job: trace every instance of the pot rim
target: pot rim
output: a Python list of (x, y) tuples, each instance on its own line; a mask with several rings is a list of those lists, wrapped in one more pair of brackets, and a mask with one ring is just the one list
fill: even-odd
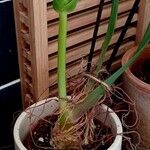
[[(119, 145), (120, 141), (122, 144), (122, 140), (123, 128), (120, 120), (116, 113), (107, 106), (103, 104), (102, 103), (102, 107), (105, 111), (109, 111), (110, 112), (109, 114), (112, 119), (113, 117), (113, 119), (115, 123), (116, 132), (117, 134), (112, 144), (108, 149), (108, 150), (112, 150), (117, 146), (115, 145)], [(15, 123), (13, 133), (15, 145), (16, 143), (17, 145), (18, 146), (20, 150), (27, 150), (23, 144), (20, 137), (19, 131), (22, 120), (24, 119), (26, 115), (30, 115), (28, 113), (24, 111), (24, 113), (23, 111), (17, 119)], [(55, 99), (58, 99), (56, 97), (52, 97), (52, 98), (49, 98), (45, 100), (42, 100), (38, 102), (37, 103), (30, 106), (29, 108), (31, 108), (35, 106), (39, 106), (46, 102), (52, 102), (53, 99), (57, 100)]]
[[(149, 93), (150, 91), (150, 84), (149, 84), (145, 82), (144, 82), (137, 77), (132, 73), (130, 68), (129, 68), (123, 73), (127, 75), (127, 76), (130, 80), (130, 82), (134, 83), (134, 86), (135, 84), (137, 88), (141, 90), (145, 90), (144, 91)], [(128, 61), (134, 53), (137, 48), (137, 46), (135, 46), (132, 48), (124, 54), (121, 61), (122, 65), (123, 65), (128, 62)], [(144, 49), (150, 49), (150, 45), (149, 45)]]

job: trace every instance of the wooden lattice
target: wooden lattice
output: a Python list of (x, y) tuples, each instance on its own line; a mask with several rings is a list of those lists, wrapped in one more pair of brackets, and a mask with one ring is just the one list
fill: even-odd
[[(52, 0), (14, 0), (14, 7), (16, 27), (17, 38), (18, 44), (18, 50), (20, 70), (20, 74), (22, 87), (22, 91), (23, 103), (25, 107), (30, 102), (34, 102), (38, 100), (49, 96), (51, 89), (49, 86), (53, 86), (56, 79), (56, 72), (57, 68), (56, 64), (57, 48), (58, 17), (52, 8)], [(76, 10), (69, 15), (68, 35), (67, 50), (67, 67), (69, 76), (74, 76), (79, 72), (81, 60), (86, 59), (89, 52), (93, 30), (96, 19), (97, 12), (98, 8), (99, 0), (80, 0)], [(113, 65), (114, 69), (120, 65), (120, 59), (123, 54), (131, 47), (135, 44), (135, 37), (137, 32), (138, 41), (140, 40), (146, 27), (146, 25), (149, 19), (148, 18), (150, 4), (150, 0), (142, 0), (140, 10), (144, 13), (135, 14), (132, 20), (132, 23), (127, 32), (126, 35), (117, 55), (117, 58)], [(135, 0), (120, 0), (118, 19), (116, 27), (115, 33), (111, 41), (110, 48), (107, 54), (106, 62), (107, 61), (112, 51), (113, 46), (116, 42), (120, 34), (121, 30), (125, 23), (130, 10)], [(93, 63), (97, 63), (97, 55), (102, 44), (107, 27), (108, 20), (110, 12), (110, 0), (106, 0), (102, 15), (102, 19), (100, 24), (93, 62)], [(138, 19), (138, 33), (137, 30), (137, 21)]]

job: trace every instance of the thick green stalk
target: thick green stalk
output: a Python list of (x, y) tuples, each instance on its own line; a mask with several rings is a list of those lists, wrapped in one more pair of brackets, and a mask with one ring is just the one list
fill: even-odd
[(74, 10), (77, 4), (78, 0), (53, 0), (53, 7), (55, 11), (59, 13), (59, 26), (58, 43), (58, 65), (57, 63), (58, 71), (57, 73), (58, 77), (58, 92), (59, 96), (60, 110), (60, 117), (58, 121), (59, 121), (60, 126), (64, 126), (65, 123), (70, 113), (68, 106), (67, 108), (67, 103), (66, 86), (66, 51), (67, 33), (67, 13)]
[(59, 28), (58, 45), (58, 91), (60, 103), (60, 109), (63, 110), (66, 106), (66, 46), (67, 30), (67, 14), (66, 12), (62, 12), (60, 13), (59, 14)]
[(115, 28), (115, 26), (117, 18), (118, 8), (119, 0), (112, 0), (112, 5), (110, 17), (107, 31), (104, 41), (101, 48), (101, 52), (99, 57), (98, 64), (96, 70), (96, 76), (98, 76), (98, 74), (102, 67), (103, 63), (105, 59), (105, 55), (107, 51), (108, 47), (114, 32)]

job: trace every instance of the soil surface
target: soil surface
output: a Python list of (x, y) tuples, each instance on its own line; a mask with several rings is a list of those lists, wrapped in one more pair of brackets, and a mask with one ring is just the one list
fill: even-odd
[(148, 59), (147, 59), (141, 63), (135, 68), (132, 69), (136, 71), (133, 71), (133, 74), (138, 78), (144, 82), (150, 84), (150, 58)]
[[(23, 143), (28, 150), (52, 150), (53, 148), (50, 141), (51, 139), (51, 131), (53, 127), (54, 126), (49, 124), (49, 123), (42, 120), (40, 120), (37, 125), (38, 126), (35, 126), (27, 136), (23, 142)], [(114, 138), (112, 134), (111, 129), (105, 126), (104, 125), (104, 124), (99, 121), (95, 119), (94, 121), (96, 126), (95, 131), (94, 137), (95, 141), (99, 141), (89, 145), (83, 145), (83, 150), (104, 150), (108, 149), (114, 140)], [(52, 117), (46, 117), (45, 119), (52, 122), (56, 122), (57, 118), (58, 117), (54, 116)], [(102, 139), (104, 140), (99, 140)]]

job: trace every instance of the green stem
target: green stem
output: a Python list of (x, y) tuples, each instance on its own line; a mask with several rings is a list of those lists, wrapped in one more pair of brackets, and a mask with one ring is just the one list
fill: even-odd
[(110, 18), (109, 20), (107, 32), (103, 43), (102, 45), (101, 52), (99, 57), (98, 64), (96, 70), (96, 74), (97, 78), (100, 70), (101, 70), (103, 63), (105, 59), (105, 55), (107, 51), (109, 44), (114, 33), (116, 21), (117, 20), (117, 16), (118, 10), (119, 0), (112, 0), (112, 4)]
[(67, 30), (67, 12), (62, 12), (60, 13), (59, 14), (59, 29), (58, 46), (58, 92), (60, 100), (60, 110), (63, 110), (66, 106), (66, 102), (67, 104), (66, 99), (66, 46)]
[[(105, 55), (109, 46), (109, 44), (111, 40), (114, 33), (115, 27), (115, 26), (117, 19), (118, 10), (119, 0), (112, 0), (111, 11), (110, 17), (109, 21), (106, 35), (103, 43), (102, 44), (100, 56), (99, 56), (97, 65), (96, 70), (96, 77), (98, 78), (99, 73), (102, 67), (103, 63), (105, 59)], [(94, 82), (91, 80), (89, 80), (87, 86), (88, 84), (87, 88), (88, 89), (86, 90), (91, 89), (91, 87), (93, 87)]]

